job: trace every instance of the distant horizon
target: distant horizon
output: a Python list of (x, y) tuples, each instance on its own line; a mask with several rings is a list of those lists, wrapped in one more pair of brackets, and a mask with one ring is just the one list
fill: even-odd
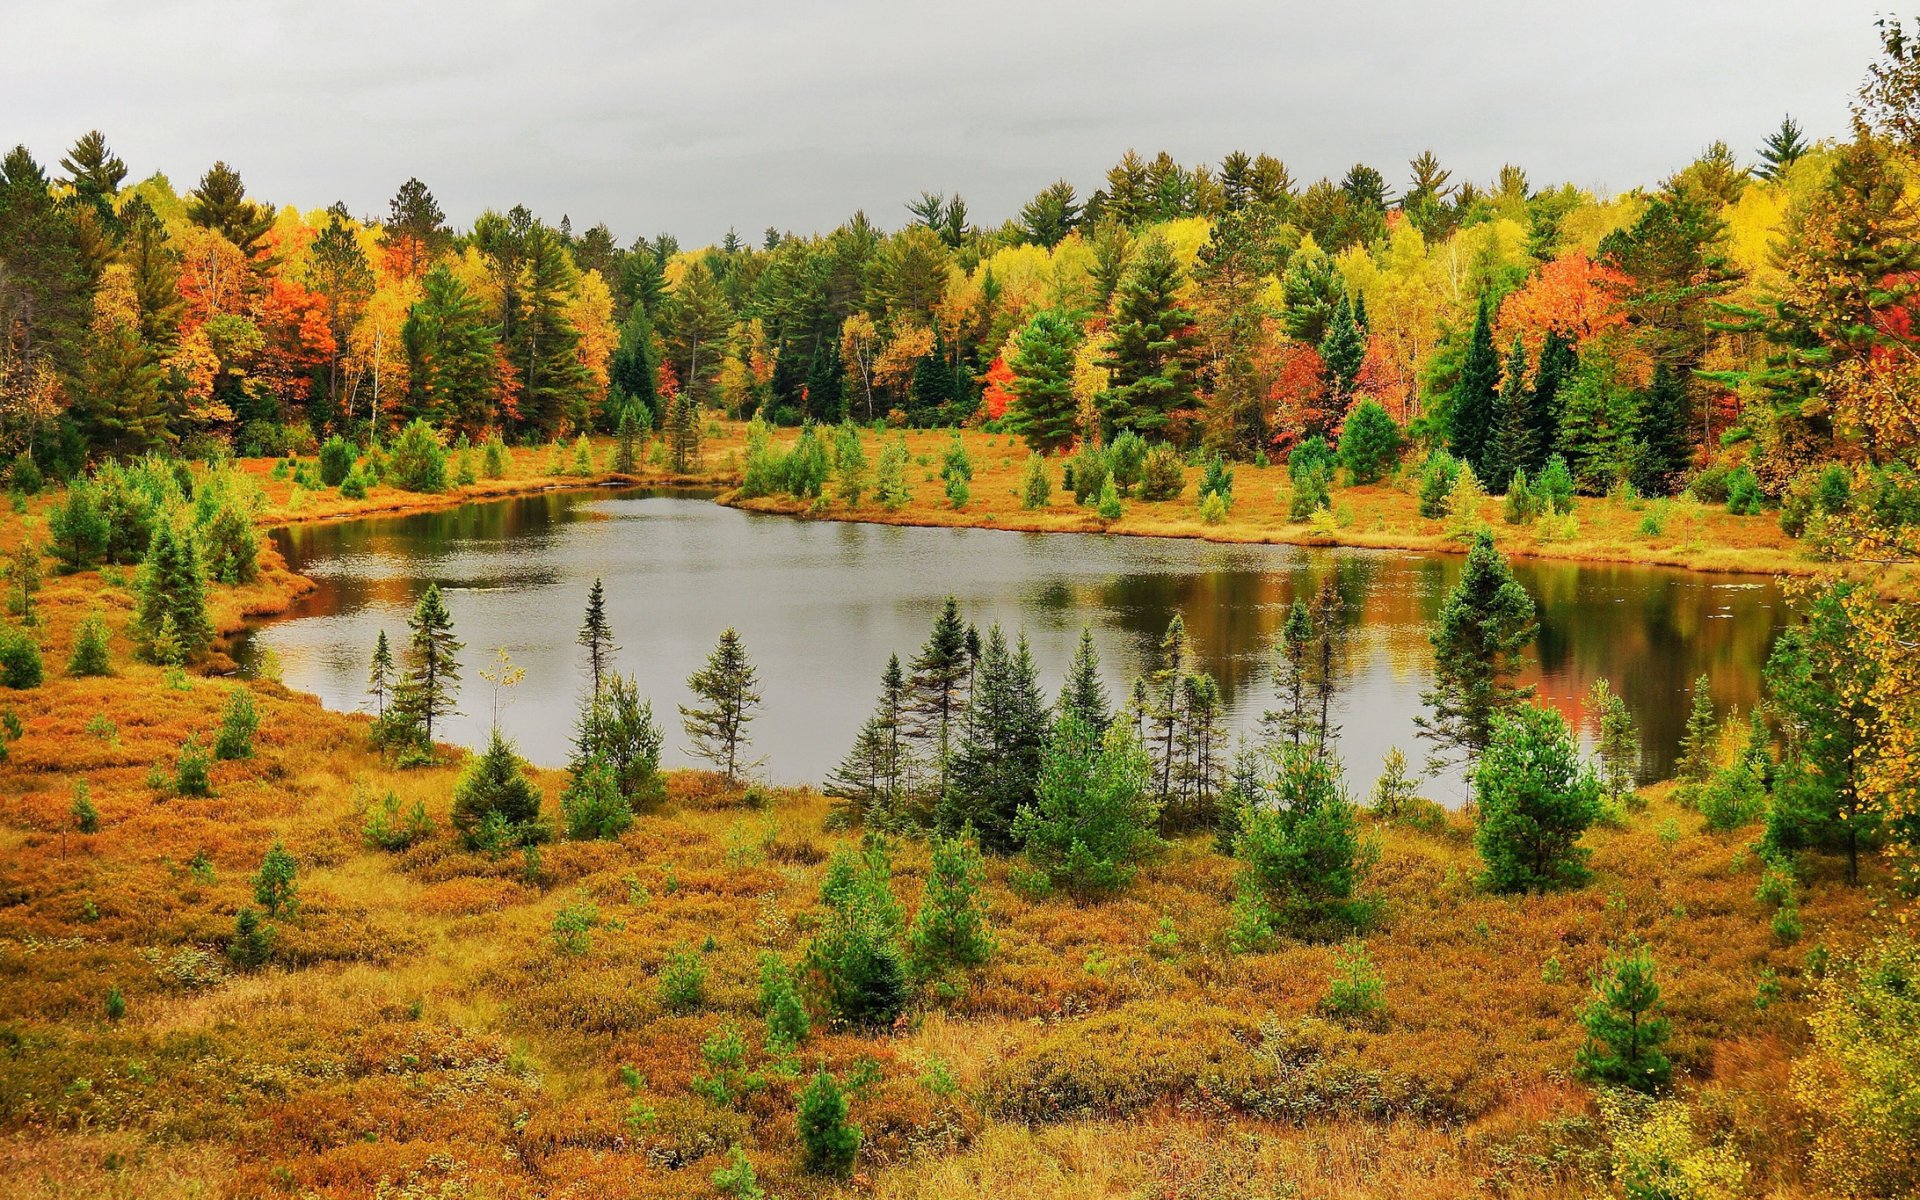
[(22, 44), (41, 48), (0, 81), (6, 143), (22, 142), (50, 172), (77, 136), (99, 127), (139, 181), (160, 172), (183, 194), (216, 159), (237, 168), (255, 199), (308, 211), (342, 201), (355, 216), (379, 218), (404, 180), (419, 177), (463, 230), (483, 211), (523, 204), (548, 223), (607, 224), (622, 245), (666, 231), (690, 246), (718, 243), (730, 227), (756, 245), (765, 229), (820, 234), (860, 211), (886, 230), (907, 224), (906, 203), (923, 191), (962, 194), (977, 224), (993, 229), (1056, 178), (1089, 195), (1127, 150), (1210, 166), (1234, 149), (1281, 158), (1302, 186), (1365, 161), (1403, 189), (1406, 161), (1430, 148), (1459, 180), (1487, 183), (1508, 161), (1526, 169), (1536, 187), (1569, 183), (1604, 197), (1655, 184), (1720, 139), (1747, 163), (1761, 140), (1791, 113), (1814, 141), (1845, 136), (1848, 103), (1874, 50), (1877, 2), (1671, 5), (1629, 0), (1602, 13), (1542, 13), (1518, 0), (1485, 0), (1440, 14), (1399, 0), (1368, 13), (1287, 12), (1270, 5), (1217, 2), (1171, 16), (1137, 3), (1109, 5), (1090, 18), (1064, 7), (987, 3), (962, 26), (861, 1), (799, 12), (755, 5), (658, 14), (587, 2), (526, 14), (444, 16), (347, 4), (319, 17), (263, 15), (237, 34), (222, 7), (203, 0), (165, 12), (106, 0), (9, 16)]

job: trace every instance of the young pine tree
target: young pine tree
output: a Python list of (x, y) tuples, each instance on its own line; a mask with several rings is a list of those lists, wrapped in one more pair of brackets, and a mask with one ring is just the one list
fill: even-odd
[(758, 764), (742, 757), (751, 743), (746, 731), (761, 700), (756, 671), (748, 657), (739, 634), (731, 626), (722, 632), (718, 644), (703, 667), (689, 677), (688, 686), (701, 703), (691, 707), (679, 706), (683, 725), (695, 753), (718, 767), (729, 784), (737, 783), (743, 772)]
[(1670, 1082), (1673, 1067), (1661, 1048), (1670, 1036), (1670, 1022), (1660, 1015), (1661, 1001), (1652, 955), (1645, 947), (1610, 957), (1603, 972), (1595, 980), (1593, 998), (1580, 1016), (1588, 1038), (1576, 1056), (1576, 1074), (1590, 1083), (1622, 1087), (1646, 1093), (1658, 1092)]
[(948, 596), (927, 641), (909, 667), (908, 727), (914, 741), (923, 748), (919, 756), (935, 765), (937, 794), (945, 794), (955, 731), (966, 706), (972, 664), (967, 649), (966, 629), (960, 617), (956, 598)]
[(824, 1069), (816, 1074), (799, 1099), (797, 1116), (798, 1130), (803, 1152), (803, 1164), (809, 1173), (842, 1176), (851, 1172), (861, 1143), (861, 1130), (848, 1122), (846, 1098), (840, 1087)]
[(1713, 703), (1710, 678), (1704, 674), (1697, 679), (1692, 690), (1692, 702), (1681, 745), (1676, 775), (1683, 783), (1702, 784), (1711, 778), (1718, 765), (1719, 720)]
[(964, 715), (940, 808), (940, 826), (951, 833), (969, 825), (977, 832), (983, 847), (999, 854), (1014, 849), (1013, 824), (1020, 809), (1034, 800), (1048, 728), (1047, 707), (1025, 637), (1011, 649), (997, 624), (989, 630)]
[(975, 966), (985, 962), (993, 952), (993, 940), (986, 921), (985, 899), (980, 892), (985, 870), (978, 850), (964, 831), (958, 837), (934, 837), (931, 846), (931, 861), (923, 900), (907, 936), (908, 957), (916, 975), (930, 977), (950, 967)]
[(1019, 811), (1013, 832), (1033, 867), (1045, 873), (1052, 884), (1081, 899), (1096, 899), (1116, 893), (1129, 885), (1140, 865), (1159, 848), (1159, 807), (1153, 796), (1151, 763), (1131, 724), (1114, 724), (1104, 736), (1096, 734), (1077, 712), (1062, 712), (1049, 737), (1033, 804)]
[(452, 620), (437, 584), (431, 582), (408, 621), (411, 636), (405, 655), (404, 672), (395, 690), (394, 706), (404, 727), (414, 734), (423, 750), (432, 753), (435, 719), (455, 714), (460, 668), (457, 656), (463, 644), (454, 637)]
[(506, 844), (524, 844), (545, 839), (540, 822), (541, 794), (526, 777), (520, 760), (513, 748), (496, 727), (484, 752), (468, 762), (454, 791), (451, 820), (469, 848), (499, 850)]
[(1490, 743), (1474, 765), (1473, 792), (1480, 813), (1474, 841), (1485, 866), (1485, 881), (1490, 890), (1502, 893), (1531, 892), (1542, 894), (1551, 889), (1578, 884), (1586, 880), (1585, 853), (1577, 843), (1599, 815), (1600, 784), (1581, 760), (1579, 750), (1563, 718), (1554, 710), (1528, 704), (1494, 716)]
[(1101, 677), (1099, 658), (1090, 627), (1084, 627), (1080, 640), (1070, 664), (1056, 708), (1062, 718), (1069, 716), (1077, 718), (1096, 740), (1102, 739), (1113, 722), (1113, 709)]
[(1533, 688), (1513, 683), (1537, 628), (1534, 604), (1486, 532), (1476, 537), (1459, 581), (1444, 600), (1431, 638), (1435, 649), (1434, 683), (1421, 697), (1431, 714), (1417, 719), (1421, 735), (1436, 743), (1436, 753), (1476, 758), (1491, 741), (1495, 715), (1531, 697)]

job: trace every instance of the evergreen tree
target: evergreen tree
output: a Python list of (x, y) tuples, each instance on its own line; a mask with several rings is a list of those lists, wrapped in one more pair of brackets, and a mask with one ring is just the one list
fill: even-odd
[(1326, 381), (1332, 408), (1337, 412), (1344, 411), (1350, 399), (1365, 356), (1366, 340), (1348, 296), (1343, 292), (1318, 348), (1325, 367)]
[(264, 857), (261, 866), (252, 878), (255, 899), (271, 917), (290, 914), (298, 904), (296, 877), (298, 869), (297, 862), (280, 841), (276, 841)]
[(274, 215), (272, 208), (247, 201), (242, 177), (224, 162), (216, 162), (187, 196), (186, 214), (192, 222), (220, 233), (246, 256), (253, 257), (260, 241), (272, 226)]
[(1690, 710), (1680, 749), (1680, 755), (1676, 775), (1682, 782), (1697, 784), (1709, 780), (1718, 766), (1718, 743), (1719, 723), (1712, 699), (1710, 678), (1703, 673), (1694, 683)]
[(67, 668), (70, 677), (106, 676), (112, 673), (109, 634), (104, 617), (96, 610), (83, 618), (76, 630)]
[(1366, 865), (1356, 808), (1341, 787), (1339, 759), (1311, 743), (1261, 748), (1237, 770), (1234, 853), (1241, 865), (1233, 941), (1242, 948), (1253, 948), (1284, 929), (1302, 936), (1320, 936), (1364, 922), (1367, 907), (1355, 898)]
[(1146, 436), (1163, 431), (1171, 413), (1193, 405), (1192, 368), (1196, 342), (1195, 315), (1177, 299), (1183, 272), (1167, 244), (1158, 237), (1147, 237), (1113, 297), (1109, 350), (1102, 363), (1110, 372), (1110, 386), (1100, 397), (1101, 413), (1113, 430), (1131, 429)]
[(430, 270), (421, 283), (421, 297), (410, 308), (400, 333), (408, 364), (407, 411), (439, 425), (474, 433), (494, 422), (499, 386), (496, 331), (480, 298), (473, 294), (445, 263)]
[(924, 755), (936, 765), (938, 795), (946, 795), (954, 729), (960, 720), (967, 704), (967, 687), (971, 673), (971, 659), (967, 652), (966, 629), (960, 618), (956, 599), (949, 595), (924, 647), (910, 664), (909, 727), (915, 740), (925, 747)]
[(1863, 774), (1877, 747), (1889, 744), (1890, 734), (1872, 697), (1884, 684), (1870, 657), (1857, 652), (1865, 637), (1847, 604), (1857, 584), (1834, 582), (1815, 595), (1805, 609), (1800, 625), (1781, 633), (1764, 671), (1768, 702), (1781, 721), (1784, 749), (1768, 817), (1767, 842), (1783, 854), (1808, 849), (1845, 854), (1847, 882), (1858, 883), (1860, 854), (1877, 846), (1883, 833), (1881, 809), (1863, 793)]
[(150, 656), (159, 661), (192, 660), (201, 654), (212, 644), (213, 630), (207, 610), (206, 583), (196, 538), (189, 527), (179, 527), (164, 519), (154, 531), (138, 583), (134, 625)]
[(1024, 636), (1011, 651), (997, 624), (989, 630), (964, 715), (941, 806), (941, 824), (949, 833), (971, 824), (985, 849), (1002, 854), (1014, 849), (1013, 826), (1018, 810), (1033, 802), (1048, 728), (1047, 707)]
[(1490, 742), (1474, 766), (1473, 793), (1480, 810), (1474, 841), (1485, 866), (1485, 882), (1491, 890), (1504, 893), (1531, 891), (1544, 894), (1549, 889), (1585, 881), (1585, 854), (1576, 844), (1599, 814), (1600, 785), (1580, 759), (1578, 747), (1559, 712), (1528, 704), (1494, 715)]
[(608, 362), (608, 383), (611, 395), (624, 400), (626, 406), (637, 405), (646, 410), (650, 425), (659, 416), (661, 408), (658, 394), (659, 354), (655, 343), (654, 328), (648, 307), (644, 301), (635, 301), (620, 327), (618, 344)]
[(891, 860), (884, 843), (871, 834), (859, 852), (841, 851), (829, 862), (820, 895), (825, 910), (806, 956), (806, 968), (820, 978), (827, 1007), (839, 1019), (856, 1027), (873, 1029), (891, 1026), (905, 1006), (907, 994), (899, 942), (902, 915), (891, 891)]
[(128, 319), (95, 322), (81, 367), (77, 408), (85, 420), (89, 441), (108, 452), (129, 455), (164, 446), (173, 439), (162, 389), (165, 377), (157, 355), (140, 338), (137, 327)]
[(1274, 664), (1274, 678), (1280, 706), (1265, 713), (1262, 718), (1262, 730), (1266, 737), (1290, 745), (1299, 745), (1305, 740), (1312, 724), (1309, 694), (1314, 636), (1310, 613), (1305, 600), (1296, 598), (1281, 629)]
[(1049, 454), (1070, 444), (1075, 439), (1078, 404), (1072, 388), (1076, 352), (1082, 339), (1078, 324), (1068, 316), (1049, 309), (1036, 313), (1021, 330), (1014, 355), (1008, 364), (1015, 374), (1010, 386), (1016, 398), (1005, 423), (1037, 453)]
[(486, 751), (469, 760), (454, 791), (451, 821), (469, 848), (497, 851), (507, 844), (529, 844), (545, 839), (546, 833), (540, 822), (541, 794), (527, 778), (518, 754), (497, 728), (492, 731)]
[(874, 712), (862, 728), (851, 751), (825, 780), (824, 793), (843, 802), (850, 819), (886, 828), (899, 817), (909, 789), (912, 764), (907, 731), (909, 689), (897, 654), (891, 656), (883, 674), (882, 689)]
[(1174, 772), (1178, 757), (1177, 750), (1186, 716), (1182, 703), (1186, 694), (1184, 683), (1192, 653), (1183, 618), (1176, 612), (1161, 640), (1152, 673), (1147, 680), (1148, 708), (1144, 716), (1150, 735), (1147, 748), (1155, 763), (1156, 802), (1163, 810), (1174, 798)]
[(369, 694), (376, 705), (376, 721), (383, 725), (387, 716), (387, 702), (394, 689), (394, 661), (386, 633), (383, 629), (378, 632), (374, 649), (371, 657), (369, 677)]
[(597, 577), (590, 590), (582, 626), (576, 638), (577, 643), (584, 648), (588, 671), (592, 685), (592, 695), (597, 698), (601, 693), (603, 676), (611, 670), (612, 655), (618, 652), (619, 647), (615, 645), (605, 609), (603, 582)]
[(805, 1169), (810, 1173), (837, 1176), (849, 1174), (857, 1158), (862, 1130), (848, 1122), (845, 1096), (833, 1078), (824, 1069), (817, 1072), (799, 1099), (797, 1119)]
[(1682, 378), (1673, 370), (1662, 363), (1656, 370), (1650, 387), (1642, 394), (1633, 431), (1637, 445), (1633, 466), (1633, 482), (1643, 495), (1659, 496), (1670, 495), (1676, 491), (1692, 459), (1686, 390)]
[(1085, 726), (1095, 740), (1103, 739), (1114, 718), (1111, 703), (1100, 675), (1099, 660), (1091, 629), (1087, 627), (1083, 631), (1068, 671), (1056, 708), (1061, 717), (1074, 716)]
[(1492, 492), (1505, 493), (1516, 471), (1524, 471), (1535, 456), (1533, 403), (1527, 387), (1527, 356), (1523, 342), (1516, 337), (1506, 365), (1503, 381), (1497, 398), (1492, 427), (1480, 465), (1476, 465), (1476, 472)]
[(1533, 688), (1513, 684), (1537, 628), (1534, 602), (1513, 575), (1488, 532), (1476, 535), (1459, 580), (1443, 601), (1431, 639), (1435, 649), (1434, 684), (1421, 698), (1432, 714), (1418, 719), (1421, 735), (1437, 743), (1438, 747), (1474, 758), (1491, 743), (1495, 715), (1531, 697)]
[(638, 811), (656, 806), (665, 797), (664, 784), (658, 772), (664, 736), (655, 721), (651, 704), (641, 698), (635, 680), (609, 669), (601, 694), (587, 698), (576, 726), (569, 769), (577, 778), (593, 765), (606, 767), (616, 792), (630, 810)]
[(1404, 442), (1400, 428), (1383, 406), (1370, 397), (1359, 401), (1347, 416), (1339, 438), (1338, 461), (1349, 470), (1352, 483), (1362, 485), (1377, 482), (1397, 465)]
[(1531, 454), (1524, 465), (1530, 474), (1538, 475), (1545, 466), (1547, 457), (1559, 443), (1559, 413), (1562, 405), (1561, 393), (1567, 387), (1578, 368), (1578, 358), (1572, 342), (1556, 329), (1549, 329), (1544, 340), (1530, 395)]
[(1501, 367), (1492, 334), (1491, 298), (1484, 293), (1480, 299), (1475, 323), (1447, 413), (1448, 447), (1456, 458), (1469, 463), (1484, 477), (1488, 445), (1493, 432)]
[(394, 708), (403, 726), (413, 732), (424, 752), (432, 753), (435, 719), (455, 714), (460, 671), (457, 655), (463, 644), (454, 638), (452, 619), (436, 583), (430, 583), (407, 623), (412, 634), (404, 657), (404, 672), (395, 690)]
[(1663, 1089), (1671, 1079), (1672, 1065), (1661, 1048), (1670, 1034), (1670, 1022), (1660, 1015), (1661, 1001), (1651, 952), (1645, 946), (1610, 957), (1603, 972), (1595, 980), (1593, 998), (1580, 1016), (1588, 1038), (1576, 1057), (1576, 1073), (1588, 1082), (1650, 1093)]
[(107, 515), (102, 509), (97, 489), (77, 479), (68, 488), (64, 501), (49, 514), (50, 546), (64, 574), (87, 570), (108, 552), (112, 530)]
[(1587, 716), (1592, 728), (1595, 751), (1601, 765), (1601, 777), (1606, 795), (1616, 804), (1632, 801), (1638, 774), (1641, 750), (1637, 729), (1623, 699), (1613, 691), (1607, 680), (1603, 677), (1595, 680), (1589, 692)]
[(738, 633), (730, 627), (723, 631), (705, 666), (689, 677), (688, 687), (703, 703), (694, 707), (680, 706), (683, 726), (691, 742), (694, 753), (718, 766), (729, 785), (737, 782), (743, 771), (758, 764), (741, 758), (750, 743), (746, 730), (761, 699), (757, 676)]
[(1077, 898), (1088, 899), (1110, 895), (1128, 886), (1141, 863), (1159, 848), (1159, 807), (1152, 797), (1152, 766), (1131, 725), (1117, 724), (1099, 737), (1076, 712), (1062, 712), (1048, 740), (1033, 803), (1020, 811), (1012, 832), (1031, 864)]
[(995, 947), (986, 922), (985, 900), (980, 891), (985, 869), (978, 850), (964, 832), (957, 837), (934, 837), (924, 898), (908, 934), (908, 957), (917, 975), (927, 977), (953, 966), (974, 966), (986, 962)]
[(1769, 135), (1758, 152), (1761, 162), (1755, 169), (1755, 174), (1767, 181), (1777, 180), (1786, 169), (1805, 155), (1811, 147), (1805, 141), (1801, 128), (1792, 115), (1785, 116), (1779, 129)]

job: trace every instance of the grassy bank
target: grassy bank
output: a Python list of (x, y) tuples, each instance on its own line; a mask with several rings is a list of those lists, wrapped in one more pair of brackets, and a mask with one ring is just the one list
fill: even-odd
[[(1199, 838), (1174, 843), (1120, 899), (1089, 906), (1020, 888), (1011, 863), (990, 861), (985, 893), (998, 950), (984, 967), (923, 986), (902, 1026), (880, 1037), (823, 1029), (785, 1059), (764, 1050), (756, 989), (762, 953), (797, 960), (815, 930), (826, 857), (855, 837), (829, 828), (827, 801), (810, 789), (774, 790), (756, 803), (696, 772), (670, 775), (667, 801), (617, 841), (548, 845), (535, 861), (465, 852), (447, 831), (458, 761), (402, 772), (369, 747), (368, 722), (271, 683), (169, 675), (131, 657), (129, 568), (49, 578), (39, 597), (46, 683), (0, 696), (23, 728), (0, 772), (0, 1194), (25, 1197), (323, 1196), (656, 1198), (710, 1195), (728, 1145), (743, 1146), (769, 1195), (914, 1197), (1589, 1197), (1609, 1153), (1588, 1089), (1570, 1079), (1588, 976), (1613, 946), (1641, 939), (1653, 948), (1675, 1033), (1671, 1049), (1698, 1123), (1751, 1161), (1757, 1194), (1817, 1195), (1801, 1174), (1811, 1119), (1789, 1100), (1788, 1065), (1803, 1044), (1814, 948), (1844, 952), (1865, 930), (1875, 893), (1816, 872), (1802, 902), (1803, 940), (1780, 944), (1756, 895), (1755, 827), (1714, 834), (1661, 788), (1621, 824), (1590, 833), (1595, 881), (1543, 899), (1483, 895), (1465, 816), (1421, 826), (1368, 819), (1381, 915), (1365, 942), (1383, 981), (1384, 1017), (1352, 1023), (1321, 1011), (1336, 968), (1332, 946), (1286, 941), (1267, 953), (1233, 954), (1225, 939), (1235, 866)], [(257, 463), (269, 521), (332, 519), (584, 482), (543, 474), (541, 452), (517, 452), (507, 478), (442, 496), (306, 494)], [(858, 1173), (842, 1184), (800, 1172), (795, 1095), (818, 1065), (857, 1081), (850, 1116), (865, 1132)], [(223, 952), (263, 854), (278, 840), (299, 860), (299, 909), (276, 923), (275, 960), (260, 972), (235, 971)], [(149, 774), (169, 775), (187, 736), (208, 742), (234, 688), (248, 688), (263, 718), (252, 757), (213, 764), (211, 797), (173, 796)], [(729, 1022), (742, 1030), (755, 1085), (728, 1105), (697, 1093), (706, 1041)], [(979, 440), (973, 510), (926, 519), (1012, 517), (1020, 452)], [(305, 585), (270, 554), (257, 583), (213, 592), (220, 625), (286, 604)], [(435, 835), (398, 853), (367, 847), (365, 816), (388, 796), (426, 806)], [(96, 607), (108, 613), (115, 674), (77, 680), (61, 670), (81, 618)], [(665, 1006), (658, 976), (673, 949), (696, 953), (706, 972), (705, 1001), (685, 1012)], [(929, 860), (924, 845), (899, 843), (893, 889), (909, 914), (919, 905)], [(1129, 509), (1141, 532), (1203, 534), (1189, 497), (1153, 526), (1151, 505)], [(1251, 529), (1273, 475), (1246, 470), (1233, 518)], [(586, 904), (595, 916), (584, 949), (558, 943), (555, 916)], [(77, 832), (71, 806), (83, 781), (99, 814), (98, 832)], [(533, 771), (551, 815), (565, 776)], [(738, 444), (719, 443), (707, 459), (721, 478)], [(1041, 516), (1078, 529), (1086, 518), (1062, 505)]]

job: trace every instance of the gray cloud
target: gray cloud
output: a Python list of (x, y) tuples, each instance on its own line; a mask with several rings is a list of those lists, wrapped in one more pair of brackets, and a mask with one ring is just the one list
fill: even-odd
[(315, 207), (341, 198), (356, 212), (375, 213), (408, 175), (426, 179), (456, 222), (521, 201), (549, 220), (606, 221), (623, 240), (666, 228), (691, 243), (767, 227), (822, 230), (860, 208), (890, 226), (920, 189), (963, 192), (977, 221), (997, 222), (1059, 175), (1088, 192), (1127, 147), (1209, 162), (1236, 148), (1277, 154), (1305, 181), (1368, 160), (1397, 182), (1407, 159), (1429, 146), (1462, 178), (1489, 179), (1507, 160), (1525, 165), (1534, 179), (1616, 190), (1659, 179), (1718, 137), (1745, 154), (1790, 110), (1818, 137), (1844, 133), (1847, 101), (1876, 48), (1871, 21), (1882, 0), (1502, 0), (1319, 2), (1296, 0), (989, 0), (933, 6), (898, 0), (625, 4), (604, 0), (474, 0), (451, 4), (94, 0), (4, 2), (0, 22), (12, 47), (0, 84), (0, 138), (23, 141), (49, 163), (84, 129), (101, 127), (137, 176), (162, 169), (184, 189), (217, 157), (235, 164), (258, 197)]

